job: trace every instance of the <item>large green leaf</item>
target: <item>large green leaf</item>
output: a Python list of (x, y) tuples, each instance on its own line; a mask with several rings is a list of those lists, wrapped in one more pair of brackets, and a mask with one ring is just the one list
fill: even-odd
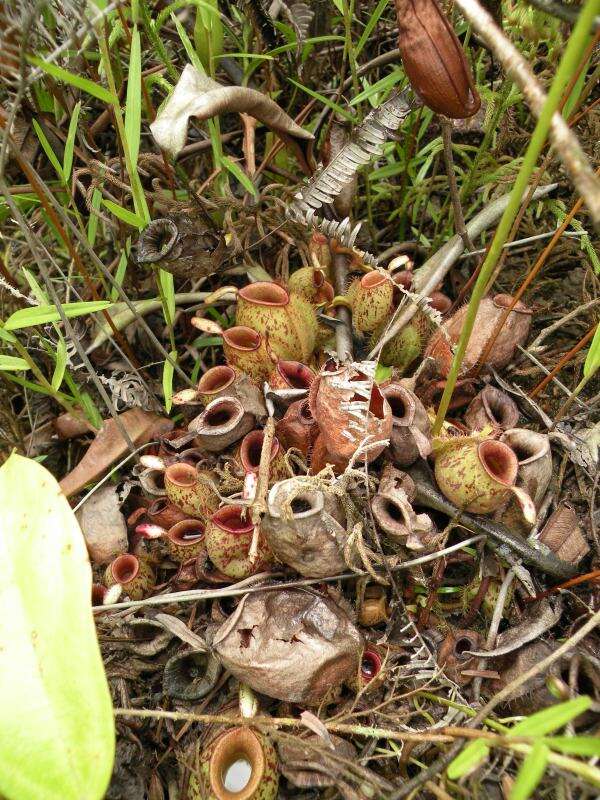
[(0, 469), (0, 704), (2, 719), (0, 742), (0, 796), (8, 800), (98, 800), (103, 797), (109, 781), (114, 755), (114, 727), (110, 696), (98, 646), (91, 608), (92, 575), (84, 540), (72, 510), (53, 476), (35, 461), (13, 454)]

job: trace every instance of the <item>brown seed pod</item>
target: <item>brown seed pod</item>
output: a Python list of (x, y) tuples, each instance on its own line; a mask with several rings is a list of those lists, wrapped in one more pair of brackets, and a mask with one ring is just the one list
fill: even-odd
[(215, 634), (213, 645), (225, 668), (256, 691), (278, 699), (313, 706), (324, 700), (347, 679), (357, 672), (362, 651), (362, 637), (343, 610), (329, 598), (306, 591), (282, 589), (276, 592), (248, 595), (233, 627), (229, 619)]
[(464, 418), (468, 429), (472, 431), (479, 430), (491, 425), (494, 430), (506, 430), (515, 426), (519, 417), (519, 411), (514, 401), (506, 393), (491, 385), (486, 385), (471, 402), (466, 410)]
[(437, 113), (453, 118), (464, 118), (474, 115), (480, 107), (480, 99), (475, 86), (471, 71), (460, 43), (451, 25), (436, 0), (395, 0), (399, 37), (399, 48), (406, 73), (412, 87), (427, 106)]

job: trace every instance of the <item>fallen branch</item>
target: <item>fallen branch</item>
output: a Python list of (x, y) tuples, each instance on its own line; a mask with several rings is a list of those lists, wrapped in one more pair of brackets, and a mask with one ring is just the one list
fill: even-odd
[(456, 522), (474, 533), (487, 535), (489, 544), (495, 549), (505, 546), (522, 558), (525, 562), (547, 574), (563, 578), (569, 578), (576, 574), (576, 567), (557, 558), (551, 553), (546, 554), (535, 549), (522, 538), (513, 534), (503, 525), (483, 516), (474, 516), (461, 511), (444, 497), (434, 485), (429, 476), (428, 469), (421, 464), (410, 469), (409, 474), (415, 483), (416, 491), (416, 503), (438, 511), (446, 515)]

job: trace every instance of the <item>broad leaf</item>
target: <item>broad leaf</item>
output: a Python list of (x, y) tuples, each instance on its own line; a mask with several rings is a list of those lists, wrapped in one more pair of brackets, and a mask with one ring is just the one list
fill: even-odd
[[(39, 305), (38, 306), (22, 309), (15, 312), (7, 319), (4, 325), (5, 330), (15, 330), (53, 322), (58, 322), (61, 318), (55, 305)], [(62, 310), (67, 318), (72, 318), (101, 311), (108, 308), (112, 305), (109, 301), (91, 301), (87, 302), (77, 302), (62, 304)]]
[(470, 742), (449, 765), (447, 769), (448, 778), (452, 780), (456, 780), (471, 773), (487, 760), (489, 752), (489, 747), (483, 739), (477, 739)]
[(72, 511), (53, 476), (38, 462), (13, 454), (0, 469), (0, 561), (3, 570), (0, 585), (0, 705), (2, 709), (2, 735), (0, 739), (0, 795), (8, 800), (100, 800), (104, 795), (111, 775), (115, 738), (111, 701), (98, 645), (91, 609), (91, 570), (83, 537)]
[(539, 741), (534, 743), (532, 748), (523, 761), (510, 792), (509, 800), (528, 800), (532, 795), (542, 778), (545, 772), (547, 764), (549, 751), (548, 747)]
[(591, 698), (584, 696), (552, 706), (536, 713), (517, 724), (511, 729), (510, 736), (543, 736), (552, 733), (567, 724), (589, 708), (591, 704)]

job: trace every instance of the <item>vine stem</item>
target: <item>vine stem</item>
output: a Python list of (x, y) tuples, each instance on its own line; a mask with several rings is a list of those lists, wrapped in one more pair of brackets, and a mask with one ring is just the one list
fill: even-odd
[[(543, 107), (539, 109), (539, 97), (534, 110), (539, 112), (538, 120), (510, 195), (508, 204), (503, 214), (473, 290), (462, 331), (450, 370), (432, 431), (434, 436), (439, 434), (446, 415), (474, 324), (477, 312), (490, 277), (500, 256), (523, 195), (554, 120), (554, 113), (558, 107), (565, 87), (577, 65), (588, 36), (593, 19), (600, 9), (600, 0), (587, 0), (570, 38)], [(510, 54), (514, 49), (476, 0), (457, 0), (458, 5), (479, 32), (483, 34), (489, 28), (480, 29), (483, 23), (496, 29), (494, 36), (483, 36), (506, 67), (508, 50)], [(587, 183), (584, 189), (576, 180), (578, 190), (591, 207)], [(508, 68), (519, 85), (523, 86), (522, 74)], [(565, 156), (564, 150), (570, 146), (563, 143), (561, 157)], [(522, 60), (515, 50), (515, 58)], [(600, 204), (600, 192), (598, 192), (598, 204)], [(569, 141), (573, 138), (569, 130)]]

